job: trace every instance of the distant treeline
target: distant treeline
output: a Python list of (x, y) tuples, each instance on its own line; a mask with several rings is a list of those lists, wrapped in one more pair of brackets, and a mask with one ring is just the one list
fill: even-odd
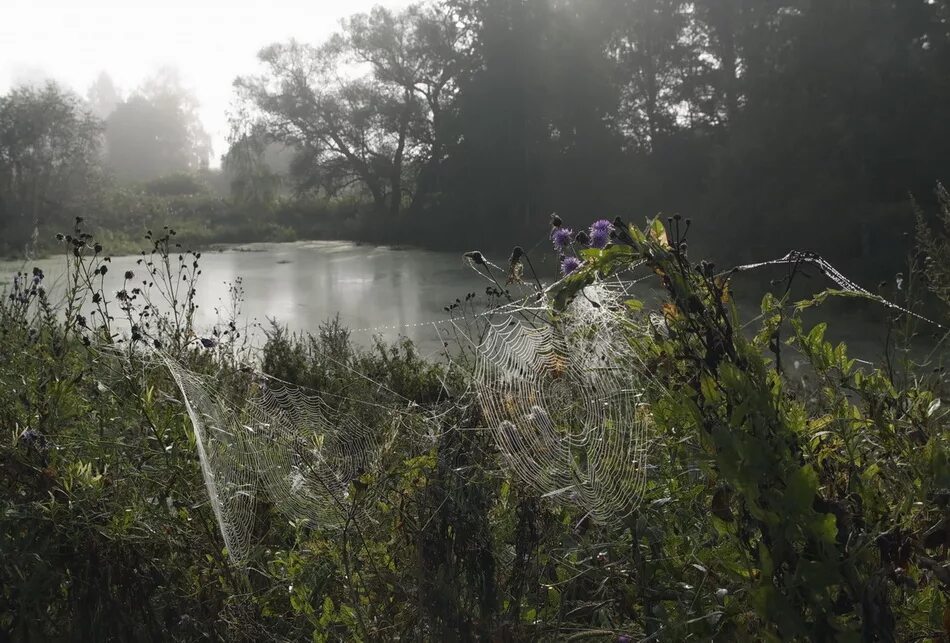
[[(640, 220), (661, 210), (695, 219), (694, 241), (711, 257), (731, 262), (768, 257), (792, 248), (818, 251), (839, 265), (885, 274), (898, 269), (913, 225), (911, 195), (928, 209), (936, 181), (950, 177), (949, 0), (886, 1), (736, 0), (448, 0), (393, 11), (381, 8), (350, 18), (324, 43), (275, 43), (260, 51), (261, 73), (235, 80), (240, 102), (222, 172), (206, 170), (210, 151), (191, 98), (172, 73), (161, 74), (125, 97), (103, 75), (83, 100), (55, 87), (17, 89), (0, 99), (0, 216), (5, 248), (20, 248), (35, 233), (50, 237), (57, 222), (82, 212), (101, 227), (144, 228), (138, 214), (113, 209), (102, 195), (124, 190), (163, 199), (191, 175), (214, 196), (218, 230), (271, 226), (277, 236), (330, 236), (447, 247), (501, 248), (513, 238), (528, 248), (543, 240), (543, 224), (555, 209), (567, 224), (599, 217)], [(188, 208), (169, 207), (169, 221), (188, 219)]]

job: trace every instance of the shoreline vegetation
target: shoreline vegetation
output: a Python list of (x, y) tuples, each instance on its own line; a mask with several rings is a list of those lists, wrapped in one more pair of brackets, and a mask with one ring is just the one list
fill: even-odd
[[(597, 520), (561, 490), (534, 487), (548, 478), (524, 478), (510, 463), (537, 455), (502, 439), (505, 422), (488, 431), (460, 430), (486, 425), (486, 413), (511, 413), (512, 404), (545, 404), (558, 432), (576, 431), (578, 401), (559, 379), (586, 381), (591, 354), (567, 352), (546, 372), (559, 394), (522, 400), (492, 375), (476, 386), (498, 386), (503, 403), (492, 411), (463, 395), (478, 372), (475, 353), (463, 346), (452, 362), (426, 362), (408, 341), (356, 348), (345, 328), (330, 320), (311, 335), (292, 337), (276, 328), (259, 354), (250, 355), (233, 321), (196, 336), (191, 290), (200, 271), (200, 254), (181, 251), (172, 232), (151, 236), (152, 249), (118, 294), (98, 289), (111, 264), (106, 249), (80, 222), (62, 241), (73, 277), (62, 317), (46, 298), (42, 270), (20, 276), (0, 305), (0, 505), (0, 631), (18, 641), (39, 638), (260, 640), (261, 636), (290, 640), (535, 640), (578, 635), (597, 640), (774, 638), (900, 640), (943, 636), (946, 631), (950, 510), (950, 416), (943, 403), (950, 395), (941, 352), (918, 358), (906, 350), (922, 324), (913, 314), (894, 314), (886, 361), (877, 367), (851, 359), (847, 346), (826, 341), (827, 324), (804, 325), (803, 311), (821, 311), (826, 299), (861, 294), (831, 290), (797, 303), (787, 295), (803, 268), (795, 265), (761, 300), (761, 313), (739, 316), (730, 279), (686, 255), (687, 222), (673, 218), (644, 228), (601, 220), (577, 238), (557, 219), (551, 237), (566, 276), (550, 293), (545, 313), (566, 321), (577, 303), (593, 317), (579, 316), (578, 337), (599, 337), (610, 354), (632, 355), (623, 368), (643, 386), (636, 417), (649, 419), (648, 472), (642, 484), (625, 480), (620, 462), (599, 460), (617, 516)], [(184, 402), (207, 405), (205, 398), (185, 399), (154, 350), (208, 381), (227, 408), (241, 409), (254, 362), (277, 383), (300, 386), (326, 417), (349, 418), (309, 436), (317, 449), (360, 424), (386, 445), (342, 483), (346, 500), (319, 506), (321, 513), (298, 514), (292, 496), (304, 480), (271, 480), (250, 521), (232, 524), (228, 533), (241, 552), (222, 548), (220, 496), (207, 496), (197, 446), (236, 464), (242, 451), (237, 443), (223, 451), (194, 427)], [(663, 299), (649, 305), (625, 295), (607, 310), (590, 299), (600, 278), (632, 268), (654, 281)], [(926, 258), (947, 251), (931, 242), (950, 232), (950, 201), (940, 233), (921, 227), (919, 243), (930, 248), (908, 275), (946, 305), (949, 284)], [(460, 306), (459, 323), (478, 325), (476, 305), (495, 306), (507, 299), (501, 289)], [(511, 259), (512, 288), (533, 291), (527, 256)], [(256, 459), (216, 473), (215, 488), (226, 494), (229, 477), (260, 465)], [(583, 442), (573, 441), (571, 467), (594, 466)], [(552, 326), (531, 306), (520, 310), (530, 325)], [(909, 286), (905, 305), (915, 309), (926, 294)], [(476, 269), (493, 271), (483, 254), (469, 253)], [(597, 426), (617, 441), (626, 424)], [(787, 369), (792, 357), (807, 364), (808, 373)], [(613, 495), (624, 488), (639, 494), (623, 501)], [(117, 319), (128, 321), (128, 334), (113, 331)], [(265, 440), (260, 448), (279, 449), (289, 445)]]

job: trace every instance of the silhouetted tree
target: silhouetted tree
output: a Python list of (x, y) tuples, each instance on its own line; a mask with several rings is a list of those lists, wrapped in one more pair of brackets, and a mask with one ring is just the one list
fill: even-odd
[(3, 230), (2, 243), (9, 247), (25, 243), (40, 226), (59, 223), (68, 217), (83, 213), (83, 204), (92, 198), (99, 174), (101, 122), (87, 111), (78, 97), (49, 81), (43, 88), (19, 87), (0, 97), (0, 224)]
[(444, 104), (451, 96), (454, 73), (454, 24), (434, 8), (411, 8), (397, 15), (380, 7), (345, 22), (343, 30), (318, 47), (293, 42), (266, 47), (259, 56), (266, 69), (263, 75), (238, 79), (236, 83), (243, 98), (252, 106), (269, 136), (298, 151), (290, 170), (299, 190), (319, 190), (332, 195), (345, 190), (361, 189), (370, 195), (377, 212), (393, 216), (422, 196), (430, 187), (430, 180), (421, 181), (419, 177), (434, 170), (444, 149), (441, 121)]

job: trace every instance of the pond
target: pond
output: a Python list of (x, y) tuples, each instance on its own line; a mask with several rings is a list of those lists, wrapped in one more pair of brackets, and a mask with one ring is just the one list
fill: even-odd
[[(230, 307), (229, 286), (240, 281), (243, 290), (242, 315), (259, 341), (272, 320), (294, 332), (316, 332), (319, 324), (339, 314), (341, 323), (351, 330), (354, 341), (367, 346), (377, 334), (390, 341), (404, 335), (415, 341), (425, 355), (442, 349), (436, 328), (446, 329), (449, 316), (443, 308), (473, 292), (485, 301), (485, 288), (491, 284), (465, 264), (462, 254), (359, 244), (336, 241), (309, 241), (305, 242), (249, 244), (228, 249), (203, 251), (200, 261), (201, 275), (198, 281), (196, 326), (203, 332), (228, 320)], [(830, 319), (829, 338), (847, 340), (853, 353), (869, 360), (878, 358), (882, 344), (884, 311), (872, 304), (851, 300), (823, 309), (822, 316)], [(38, 267), (44, 271), (51, 298), (62, 292), (63, 258), (51, 258), (28, 262), (0, 262), (0, 281), (9, 282), (18, 269)], [(121, 288), (125, 270), (144, 273), (135, 256), (114, 257), (106, 280), (106, 290), (112, 294)], [(763, 289), (760, 280), (738, 284), (741, 311), (747, 320), (755, 316)], [(543, 280), (552, 282), (557, 268), (552, 252), (536, 251), (533, 261)], [(809, 285), (809, 289), (832, 285), (825, 283)], [(496, 263), (504, 263), (504, 257), (495, 257)]]
[[(439, 345), (433, 322), (444, 324), (448, 317), (444, 307), (474, 291), (483, 296), (488, 283), (465, 264), (462, 254), (328, 241), (250, 244), (228, 249), (203, 251), (200, 260), (200, 274), (196, 295), (196, 326), (204, 331), (226, 319), (230, 305), (229, 286), (239, 281), (243, 290), (242, 318), (263, 328), (270, 328), (270, 319), (294, 332), (316, 331), (320, 323), (339, 314), (341, 323), (352, 331), (355, 341), (367, 345), (376, 333), (390, 340), (406, 335), (430, 351)], [(64, 258), (50, 258), (28, 262), (0, 262), (0, 279), (9, 283), (17, 270), (42, 268), (52, 299), (62, 292)], [(144, 269), (136, 263), (140, 256), (113, 257), (106, 280), (106, 290), (112, 294), (122, 288), (123, 275), (127, 269), (144, 276)]]

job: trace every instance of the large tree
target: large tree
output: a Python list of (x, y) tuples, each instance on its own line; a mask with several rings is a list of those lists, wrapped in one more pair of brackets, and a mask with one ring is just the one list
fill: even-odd
[(18, 245), (26, 241), (44, 224), (55, 224), (84, 211), (84, 205), (90, 197), (99, 174), (101, 122), (85, 109), (83, 101), (50, 81), (42, 88), (23, 86), (0, 98), (0, 223), (3, 229), (3, 245)]
[(679, 116), (690, 108), (689, 97), (684, 91), (686, 76), (691, 67), (691, 49), (689, 37), (688, 4), (685, 0), (641, 0), (626, 4), (626, 10), (621, 12), (616, 33), (610, 44), (611, 54), (625, 79), (618, 116), (619, 122), (631, 140), (644, 149), (654, 149), (677, 128)]
[(247, 130), (233, 133), (228, 152), (223, 156), (223, 169), (229, 181), (231, 196), (236, 202), (256, 206), (267, 206), (275, 200), (281, 183), (281, 176), (268, 161), (268, 151), (274, 144), (270, 136), (258, 123)]
[(740, 111), (730, 126), (728, 143), (718, 150), (708, 203), (726, 225), (717, 227), (728, 241), (732, 225), (746, 231), (750, 259), (794, 247), (813, 249), (840, 263), (855, 259), (855, 265), (868, 266), (870, 257), (899, 251), (902, 236), (894, 233), (906, 224), (907, 192), (925, 195), (950, 169), (946, 153), (950, 131), (942, 114), (950, 104), (950, 94), (946, 80), (948, 35), (939, 15), (940, 5), (923, 0), (814, 3), (803, 0), (741, 5), (737, 30), (740, 74), (736, 77)]
[(408, 205), (418, 202), (432, 190), (433, 175), (445, 150), (443, 115), (452, 93), (456, 67), (454, 40), (458, 37), (454, 22), (435, 7), (412, 7), (398, 14), (378, 7), (369, 14), (356, 16), (344, 23), (342, 32), (316, 47), (292, 41), (267, 47), (258, 55), (266, 70), (258, 76), (239, 78), (235, 83), (250, 112), (273, 138), (299, 152), (291, 171), (299, 190), (320, 190), (331, 195), (354, 187), (369, 194), (378, 212), (395, 215)]
[(131, 96), (116, 107), (106, 121), (106, 146), (108, 165), (120, 179), (143, 181), (178, 172), (193, 172), (207, 167), (211, 151), (210, 138), (203, 128), (197, 110), (198, 104), (193, 94), (184, 88), (177, 73), (171, 69), (163, 69), (149, 79)]

